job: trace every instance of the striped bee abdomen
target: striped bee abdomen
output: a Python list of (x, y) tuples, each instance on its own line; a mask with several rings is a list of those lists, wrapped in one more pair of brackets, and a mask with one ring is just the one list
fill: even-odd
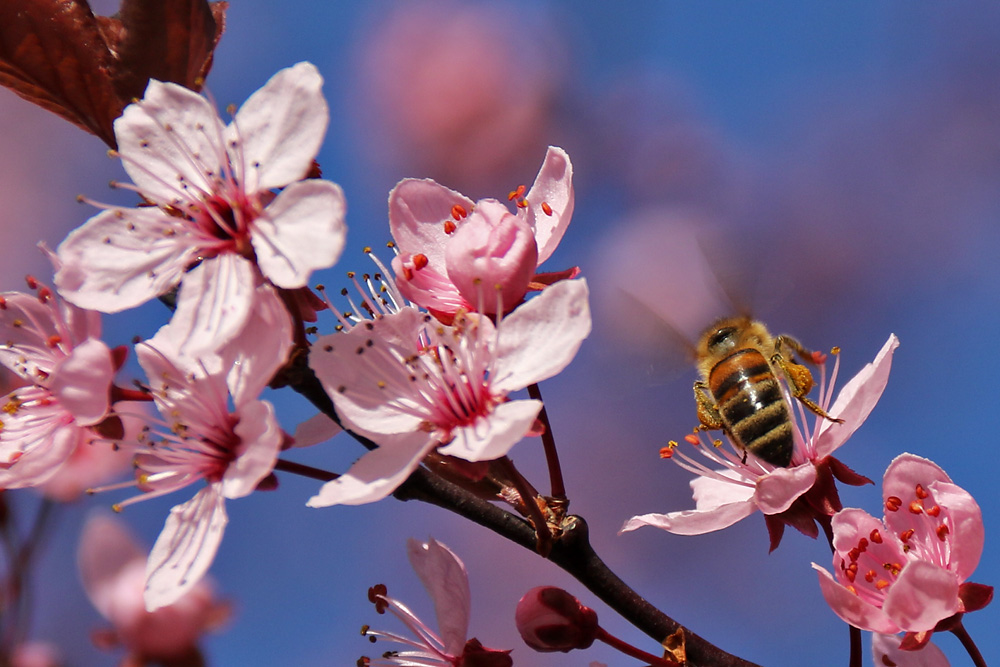
[(777, 380), (765, 357), (757, 349), (745, 348), (737, 350), (714, 366), (709, 375), (708, 384), (727, 432), (737, 445), (749, 451), (763, 460), (778, 466), (786, 467), (790, 464), (793, 448), (793, 436), (791, 420)]

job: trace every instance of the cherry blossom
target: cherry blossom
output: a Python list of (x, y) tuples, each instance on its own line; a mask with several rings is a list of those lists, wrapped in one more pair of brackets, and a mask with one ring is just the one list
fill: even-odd
[(380, 500), (395, 490), (431, 451), (473, 462), (493, 460), (502, 456), (531, 430), (542, 404), (534, 399), (510, 400), (507, 395), (560, 373), (572, 359), (591, 327), (586, 281), (579, 279), (556, 283), (494, 325), (489, 318), (472, 313), (457, 318), (453, 327), (444, 326), (416, 308), (406, 307), (343, 332), (326, 336), (315, 342), (309, 362), (332, 399), (344, 426), (380, 445), (358, 460), (347, 473), (326, 485), (307, 503), (315, 508), (337, 504), (360, 504)]
[(136, 485), (145, 492), (116, 506), (117, 510), (139, 500), (164, 495), (203, 480), (207, 483), (192, 499), (173, 508), (148, 559), (145, 601), (149, 612), (173, 603), (199, 582), (213, 560), (228, 521), (224, 500), (247, 496), (270, 473), (286, 437), (279, 426), (271, 403), (257, 398), (284, 360), (284, 350), (290, 342), (290, 325), (280, 300), (262, 300), (269, 310), (255, 309), (249, 323), (255, 335), (242, 337), (220, 350), (218, 355), (194, 359), (180, 354), (181, 340), (168, 324), (152, 339), (136, 346), (138, 360), (149, 378), (151, 394), (165, 421), (142, 437), (135, 457)]
[(464, 563), (447, 547), (431, 538), (425, 544), (412, 539), (408, 540), (408, 556), (413, 568), (433, 600), (440, 634), (433, 630), (402, 603), (388, 596), (386, 586), (379, 584), (369, 589), (369, 598), (380, 614), (390, 611), (407, 626), (414, 638), (388, 632), (371, 630), (368, 626), (363, 627), (362, 634), (372, 639), (384, 639), (408, 646), (411, 650), (386, 652), (379, 658), (363, 657), (358, 664), (370, 667), (443, 665), (449, 667), (509, 667), (513, 664), (508, 651), (486, 648), (475, 638), (467, 639), (471, 602), (470, 590)]
[(814, 563), (824, 597), (838, 616), (855, 627), (879, 633), (911, 633), (907, 645), (915, 649), (926, 643), (933, 631), (954, 615), (976, 610), (989, 603), (993, 588), (967, 582), (979, 562), (985, 541), (981, 509), (971, 495), (954, 483), (942, 469), (929, 460), (907, 453), (896, 457), (887, 469), (883, 479), (884, 520), (880, 521), (859, 509), (844, 509), (833, 516), (834, 547), (833, 574)]
[(29, 278), (29, 284), (37, 293), (6, 292), (0, 295), (0, 363), (26, 383), (4, 396), (0, 433), (0, 488), (8, 489), (40, 485), (51, 479), (79, 449), (111, 447), (94, 428), (105, 422), (110, 406), (111, 384), (118, 365), (111, 351), (100, 339), (100, 314), (64, 303), (48, 288)]
[(62, 264), (54, 279), (62, 295), (77, 306), (115, 313), (138, 305), (181, 284), (175, 320), (182, 320), (189, 355), (211, 351), (233, 339), (244, 329), (259, 293), (254, 277), (262, 274), (272, 285), (289, 290), (305, 287), (312, 271), (334, 265), (345, 241), (345, 200), (338, 184), (309, 177), (328, 122), (328, 109), (321, 93), (322, 78), (312, 64), (300, 63), (279, 72), (247, 100), (227, 127), (206, 98), (176, 84), (151, 80), (142, 99), (128, 106), (114, 125), (121, 160), (134, 185), (115, 184), (138, 192), (149, 205), (132, 208), (110, 206), (70, 234), (56, 250)]
[(82, 583), (90, 601), (112, 627), (93, 636), (103, 647), (124, 646), (139, 664), (174, 659), (196, 653), (198, 640), (203, 633), (215, 629), (229, 617), (229, 606), (217, 600), (210, 581), (202, 579), (174, 603), (151, 612), (146, 610), (143, 600), (143, 591), (145, 584), (146, 554), (128, 532), (120, 520), (104, 515), (93, 515), (86, 521), (81, 535), (77, 558)]
[(844, 386), (831, 406), (832, 390), (839, 367), (839, 354), (829, 384), (822, 369), (818, 404), (832, 416), (844, 420), (839, 423), (816, 416), (811, 429), (805, 427), (806, 419), (803, 407), (790, 396), (786, 386), (781, 382), (785, 398), (791, 407), (794, 430), (794, 449), (790, 467), (778, 467), (746, 454), (730, 442), (729, 450), (710, 442), (700, 433), (687, 439), (711, 464), (700, 463), (673, 443), (660, 454), (699, 476), (690, 482), (697, 509), (667, 513), (634, 516), (625, 523), (620, 532), (628, 532), (643, 526), (655, 526), (676, 534), (695, 535), (723, 529), (759, 510), (766, 516), (772, 550), (779, 544), (786, 523), (812, 537), (819, 534), (814, 520), (821, 515), (831, 516), (841, 508), (834, 480), (855, 485), (871, 482), (851, 470), (831, 455), (861, 426), (877, 403), (887, 383), (893, 351), (898, 347), (898, 339), (892, 334), (875, 358)]
[[(445, 321), (460, 310), (473, 310), (490, 314), (509, 311), (521, 301), (533, 280), (551, 282), (552, 276), (536, 276), (535, 271), (554, 252), (571, 220), (574, 204), (571, 163), (565, 150), (550, 146), (531, 190), (525, 194), (523, 185), (509, 195), (516, 204), (516, 213), (494, 198), (476, 202), (431, 180), (404, 179), (391, 191), (389, 199), (390, 229), (400, 254), (392, 262), (399, 288), (406, 298), (440, 316)], [(565, 276), (572, 277), (576, 273), (571, 270)]]

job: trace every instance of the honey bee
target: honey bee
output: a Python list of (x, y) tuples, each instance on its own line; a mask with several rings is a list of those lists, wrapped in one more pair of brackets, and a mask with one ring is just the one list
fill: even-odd
[(744, 463), (748, 452), (773, 465), (784, 467), (790, 466), (793, 450), (793, 428), (788, 405), (784, 400), (777, 376), (784, 377), (793, 396), (817, 415), (835, 422), (843, 422), (831, 416), (807, 396), (815, 383), (808, 368), (794, 359), (816, 364), (817, 355), (789, 336), (772, 336), (762, 323), (745, 316), (720, 319), (703, 332), (695, 350), (696, 365), (703, 379), (694, 383), (694, 391), (701, 428), (708, 430), (723, 429), (733, 442), (744, 451)]

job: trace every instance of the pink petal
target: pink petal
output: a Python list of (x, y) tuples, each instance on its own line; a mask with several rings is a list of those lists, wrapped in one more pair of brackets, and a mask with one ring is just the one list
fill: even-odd
[(343, 430), (340, 426), (325, 414), (320, 413), (298, 425), (293, 436), (293, 447), (307, 447), (328, 441)]
[(248, 401), (256, 399), (271, 381), (277, 371), (286, 363), (289, 351), (293, 343), (291, 318), (281, 298), (272, 285), (262, 282), (255, 288), (251, 310), (244, 326), (244, 335), (240, 335), (218, 351), (221, 372), (225, 373), (228, 390), (236, 406)]
[(103, 514), (93, 514), (88, 517), (81, 534), (77, 555), (77, 562), (82, 584), (91, 602), (102, 616), (109, 618), (115, 584), (115, 580), (127, 564), (135, 560), (144, 558), (145, 554), (126, 529), (123, 521)]
[(235, 151), (232, 162), (245, 165), (245, 188), (249, 192), (281, 187), (304, 177), (309, 170), (322, 144), (329, 118), (328, 107), (322, 92), (323, 80), (315, 66), (307, 62), (302, 62), (278, 72), (243, 104), (226, 132), (227, 144), (234, 140), (241, 142), (241, 149)]
[(222, 144), (221, 127), (217, 112), (205, 98), (177, 84), (150, 80), (142, 100), (128, 106), (113, 125), (124, 168), (134, 183), (157, 204), (170, 204), (187, 198), (199, 191), (212, 191), (214, 176), (220, 173), (220, 167), (226, 154)]
[(959, 610), (960, 602), (958, 596), (959, 581), (954, 573), (931, 563), (917, 560), (904, 565), (901, 573), (889, 590), (882, 607), (887, 616), (903, 631), (921, 631), (932, 630), (938, 622), (950, 616)]
[(72, 349), (70, 355), (57, 365), (49, 379), (48, 387), (64, 408), (73, 415), (78, 424), (82, 426), (90, 426), (99, 423), (108, 413), (110, 388), (115, 372), (110, 351), (102, 341), (95, 339), (90, 339)]
[(306, 504), (311, 507), (323, 507), (340, 504), (351, 505), (363, 504), (383, 499), (393, 492), (420, 464), (424, 457), (435, 448), (436, 443), (429, 434), (420, 432), (391, 436), (382, 436), (383, 445), (363, 455), (345, 474), (326, 484)]
[(398, 409), (397, 401), (410, 408), (413, 402), (406, 393), (410, 381), (407, 367), (395, 361), (384, 357), (384, 350), (395, 349), (404, 357), (418, 353), (418, 333), (426, 314), (412, 308), (405, 308), (398, 312), (381, 318), (367, 325), (358, 326), (345, 333), (338, 333), (322, 337), (313, 345), (309, 363), (327, 392), (335, 402), (339, 415), (346, 427), (380, 441), (380, 435), (403, 433), (418, 430), (425, 416)]
[(21, 455), (12, 466), (6, 468), (0, 467), (0, 489), (24, 488), (43, 484), (53, 477), (77, 448), (95, 436), (90, 430), (75, 424), (61, 408), (57, 407), (44, 412), (22, 409), (11, 415), (4, 415), (3, 427), (0, 431), (0, 462), (8, 462), (16, 452)]
[(449, 277), (443, 273), (444, 267), (440, 272), (429, 264), (419, 270), (411, 267), (412, 255), (400, 254), (392, 259), (392, 267), (396, 277), (396, 283), (402, 295), (409, 301), (433, 312), (455, 315), (459, 310), (474, 311), (474, 306), (465, 300)]
[(430, 595), (434, 602), (439, 631), (447, 654), (458, 656), (462, 654), (466, 641), (470, 614), (471, 598), (465, 567), (461, 560), (447, 547), (431, 538), (423, 544), (411, 538), (407, 544), (410, 563)]
[(900, 648), (901, 637), (894, 634), (887, 634), (875, 633), (872, 637), (872, 649), (874, 661), (874, 665), (896, 665), (900, 667), (949, 667), (950, 663), (942, 652), (935, 644), (929, 643), (919, 650), (915, 651), (905, 651)]
[(892, 355), (899, 344), (898, 338), (892, 334), (877, 355), (874, 361), (868, 364), (842, 388), (829, 412), (831, 416), (844, 420), (844, 424), (823, 420), (815, 445), (817, 458), (820, 459), (830, 455), (850, 438), (866, 419), (879, 400), (887, 383), (892, 361)]
[(250, 316), (258, 282), (256, 270), (249, 261), (235, 254), (227, 253), (204, 261), (185, 275), (178, 297), (176, 309), (168, 325), (170, 339), (174, 341), (179, 354), (193, 358), (214, 354), (243, 331)]
[(561, 281), (547, 288), (539, 295), (517, 308), (501, 322), (499, 339), (496, 352), (498, 359), (492, 386), (497, 391), (514, 391), (556, 375), (568, 365), (591, 330), (591, 318), (588, 300), (589, 293), (585, 279)]
[(220, 486), (213, 483), (200, 491), (189, 501), (173, 508), (150, 554), (146, 567), (147, 581), (144, 596), (147, 611), (152, 611), (175, 602), (198, 583), (211, 565), (223, 536), (224, 529), (228, 521)]
[[(572, 182), (572, 165), (564, 149), (549, 146), (541, 168), (532, 187), (525, 198), (529, 204), (527, 211), (527, 220), (534, 230), (538, 249), (538, 261), (539, 265), (551, 256), (564, 234), (570, 222), (574, 207), (574, 194)], [(541, 205), (544, 201), (552, 211), (551, 216), (544, 212)]]
[(758, 510), (756, 504), (749, 500), (720, 505), (706, 510), (699, 509), (661, 514), (647, 514), (633, 517), (626, 522), (618, 533), (628, 532), (643, 526), (653, 526), (678, 535), (699, 535), (727, 528)]
[(448, 276), (465, 300), (476, 305), (478, 312), (495, 313), (498, 309), (498, 297), (502, 299), (503, 310), (511, 310), (524, 296), (537, 265), (537, 248), (533, 231), (523, 219), (510, 213), (506, 206), (495, 200), (480, 200), (474, 210), (452, 235), (445, 252)]
[(836, 581), (830, 573), (813, 562), (812, 566), (818, 573), (818, 580), (823, 596), (835, 614), (847, 623), (864, 630), (885, 633), (897, 633), (902, 630), (879, 608), (863, 600)]
[(903, 453), (895, 458), (888, 466), (883, 477), (883, 500), (893, 496), (904, 498), (913, 496), (917, 484), (922, 484), (925, 488), (936, 482), (952, 483), (951, 478), (936, 464), (928, 459), (909, 453)]
[(221, 482), (223, 495), (227, 498), (237, 498), (245, 496), (254, 491), (258, 483), (272, 471), (283, 441), (284, 435), (276, 419), (273, 407), (268, 401), (254, 401), (245, 402), (239, 406), (237, 414), (239, 420), (233, 431), (240, 439), (237, 458), (229, 464)]
[(727, 504), (747, 502), (754, 499), (755, 486), (737, 477), (733, 471), (723, 469), (714, 472), (720, 476), (734, 481), (726, 481), (710, 476), (699, 476), (692, 479), (688, 484), (692, 489), (696, 508), (700, 510), (711, 510)]
[(983, 551), (985, 535), (981, 509), (972, 496), (963, 489), (955, 485), (943, 482), (934, 482), (928, 486), (935, 501), (940, 507), (945, 508), (951, 533), (949, 560), (945, 565), (958, 576), (960, 581), (965, 581), (971, 576), (978, 564)]
[(257, 263), (264, 275), (278, 287), (291, 289), (305, 286), (314, 270), (332, 267), (339, 258), (344, 246), (346, 235), (345, 215), (346, 203), (341, 187), (331, 182), (322, 180), (306, 180), (291, 184), (282, 191), (253, 223), (252, 244), (255, 250)]
[(474, 203), (468, 198), (429, 179), (404, 179), (394, 187), (389, 196), (389, 216), (390, 230), (395, 243), (403, 254), (423, 254), (429, 259), (429, 265), (443, 275), (445, 268), (445, 246), (449, 237), (444, 230), (443, 221), (450, 220), (455, 222), (452, 213), (453, 206), (461, 206), (467, 213), (473, 210)]
[(55, 282), (63, 298), (80, 307), (111, 313), (135, 307), (169, 290), (180, 280), (187, 265), (194, 261), (197, 251), (197, 240), (192, 236), (188, 225), (181, 224), (157, 208), (145, 208), (107, 210), (93, 217), (82, 226), (70, 233), (57, 249), (61, 267), (56, 271)]
[(454, 434), (454, 439), (447, 445), (439, 448), (439, 453), (473, 462), (493, 460), (505, 455), (514, 445), (527, 435), (533, 425), (542, 406), (542, 402), (535, 400), (517, 400), (498, 405), (488, 417), (479, 419), (475, 423), (458, 429)]
[(778, 468), (757, 480), (755, 497), (756, 503), (764, 514), (777, 514), (786, 510), (791, 506), (793, 502), (812, 487), (816, 480), (817, 473), (815, 466), (810, 462), (791, 468)]

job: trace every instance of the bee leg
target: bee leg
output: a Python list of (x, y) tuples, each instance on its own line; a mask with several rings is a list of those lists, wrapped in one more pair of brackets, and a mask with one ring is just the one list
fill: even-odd
[(775, 340), (775, 353), (771, 356), (770, 363), (781, 370), (787, 381), (794, 397), (800, 401), (814, 413), (821, 417), (837, 423), (843, 423), (842, 419), (832, 417), (816, 403), (806, 396), (815, 384), (811, 373), (808, 368), (803, 365), (784, 359), (780, 352), (780, 345), (785, 344), (793, 348), (800, 357), (811, 360), (812, 354), (806, 350), (796, 340), (783, 336), (778, 336)]
[(724, 425), (722, 417), (714, 400), (708, 391), (707, 385), (701, 381), (694, 382), (694, 392), (697, 408), (698, 417), (703, 427), (707, 430), (717, 430), (722, 429)]

